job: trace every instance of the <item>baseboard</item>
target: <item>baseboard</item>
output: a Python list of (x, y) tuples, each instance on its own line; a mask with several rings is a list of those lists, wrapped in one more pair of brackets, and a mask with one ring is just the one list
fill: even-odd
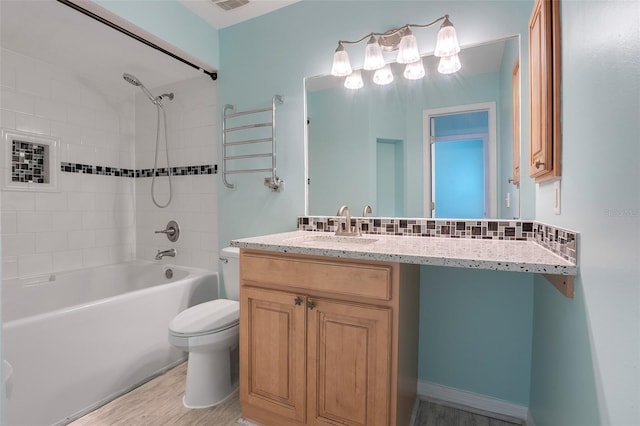
[(526, 422), (527, 426), (533, 426), (532, 419), (529, 412), (528, 407), (503, 400), (476, 393), (445, 386), (436, 383), (423, 381), (419, 381), (417, 391), (419, 398), (436, 400), (450, 405), (477, 410), (482, 414), (485, 413), (497, 415), (501, 417), (515, 419)]

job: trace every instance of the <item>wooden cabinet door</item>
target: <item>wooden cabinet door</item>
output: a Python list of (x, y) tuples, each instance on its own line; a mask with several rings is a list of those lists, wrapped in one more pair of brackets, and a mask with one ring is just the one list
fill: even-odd
[(391, 309), (309, 297), (307, 337), (308, 380), (307, 425), (385, 426), (389, 424), (391, 340)]
[(552, 45), (550, 41), (551, 31), (551, 21), (550, 0), (536, 0), (529, 23), (530, 91), (530, 139), (530, 177), (536, 177), (548, 173), (552, 168), (552, 148), (553, 135), (552, 131), (553, 117), (552, 100), (553, 94), (552, 87)]
[(301, 423), (305, 421), (306, 366), (305, 361), (306, 352), (305, 339), (306, 298), (292, 293), (267, 290), (250, 287), (242, 287), (240, 313), (240, 394), (242, 402)]
[(536, 182), (542, 182), (561, 176), (561, 78), (560, 25), (560, 0), (536, 0), (529, 23), (529, 33), (530, 139), (530, 162), (529, 175), (534, 178)]

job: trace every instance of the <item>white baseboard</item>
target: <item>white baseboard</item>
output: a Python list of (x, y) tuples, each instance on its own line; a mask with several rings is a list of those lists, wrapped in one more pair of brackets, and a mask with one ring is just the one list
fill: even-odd
[(481, 412), (489, 413), (525, 421), (528, 426), (534, 426), (533, 419), (530, 414), (528, 407), (485, 395), (449, 387), (431, 382), (419, 381), (417, 392), (419, 397), (426, 399), (433, 399), (454, 405), (477, 410)]

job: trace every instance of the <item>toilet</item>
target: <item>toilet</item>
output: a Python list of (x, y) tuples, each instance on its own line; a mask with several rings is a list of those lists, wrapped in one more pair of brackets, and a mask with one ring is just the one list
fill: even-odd
[(228, 247), (221, 250), (222, 272), (227, 299), (218, 299), (193, 306), (179, 313), (169, 324), (169, 342), (176, 347), (188, 353), (186, 388), (183, 403), (186, 408), (206, 408), (220, 404), (233, 393), (237, 386), (237, 380), (232, 377), (232, 363), (238, 363), (232, 357), (237, 357), (239, 330), (239, 249), (234, 247)]

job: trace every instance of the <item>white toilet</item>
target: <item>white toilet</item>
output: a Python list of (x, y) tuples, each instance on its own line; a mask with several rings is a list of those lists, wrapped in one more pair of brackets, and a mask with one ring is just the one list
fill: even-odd
[(222, 272), (227, 299), (219, 299), (196, 305), (181, 312), (169, 323), (169, 342), (176, 347), (189, 353), (188, 358), (186, 388), (183, 403), (186, 408), (205, 408), (217, 405), (230, 396), (237, 387), (237, 382), (232, 376), (232, 353), (237, 356), (237, 351), (239, 332), (239, 248), (228, 247), (221, 250)]

